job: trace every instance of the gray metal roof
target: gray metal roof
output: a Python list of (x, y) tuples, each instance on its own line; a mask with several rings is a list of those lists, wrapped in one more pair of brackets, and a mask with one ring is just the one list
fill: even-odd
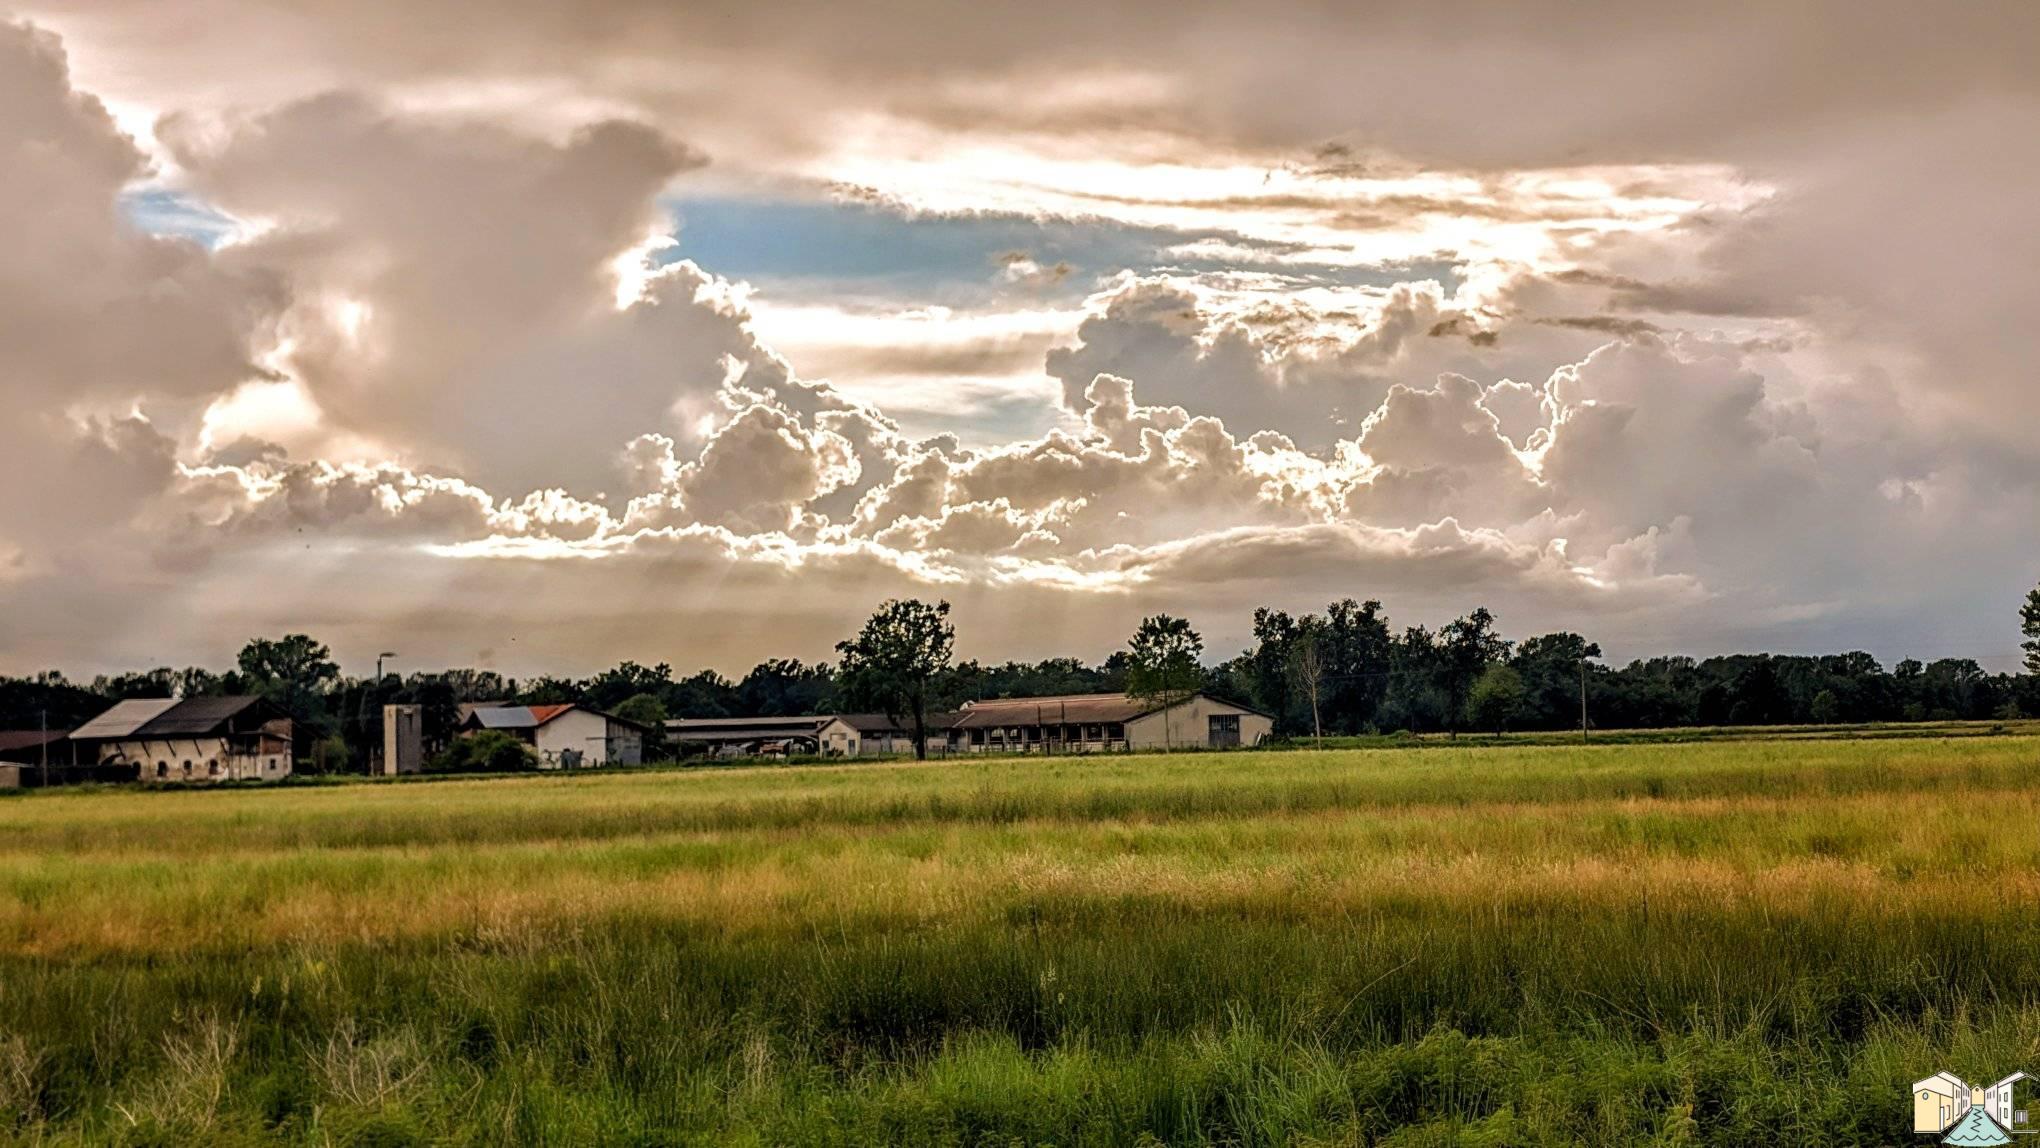
[[(841, 721), (866, 734), (911, 733), (913, 723), (911, 715), (902, 715), (897, 722), (883, 713), (836, 714)], [(945, 730), (953, 724), (958, 715), (952, 712), (942, 711), (926, 713), (924, 721), (927, 730), (932, 732)]]
[(606, 721), (644, 732), (649, 731), (649, 726), (577, 703), (557, 703), (533, 706), (511, 705), (477, 705), (468, 710), (461, 723), (464, 727), (471, 724), (482, 729), (515, 730), (537, 729), (570, 712), (580, 712), (600, 717)]
[(832, 715), (812, 716), (690, 719), (670, 719), (665, 724), (668, 735), (680, 741), (744, 740), (781, 738), (791, 736), (815, 737), (823, 727), (837, 719)]
[[(969, 703), (955, 715), (950, 728), (965, 729), (1067, 724), (1124, 723), (1149, 714), (1160, 712), (1164, 707), (1156, 703), (1124, 694), (1106, 693), (981, 700)], [(1261, 716), (1270, 716), (1259, 710), (1200, 690), (1187, 695), (1185, 699), (1201, 697), (1228, 707)]]
[(121, 738), (131, 736), (146, 723), (178, 705), (178, 699), (127, 699), (119, 702), (98, 716), (72, 732), (71, 737), (76, 740)]
[(235, 717), (260, 704), (262, 699), (255, 696), (241, 695), (186, 698), (179, 701), (171, 708), (146, 722), (135, 733), (136, 737), (172, 737), (210, 734)]
[(128, 738), (154, 738), (208, 735), (251, 708), (263, 705), (263, 698), (249, 695), (170, 699), (125, 699), (71, 733), (73, 740), (112, 740)]
[(529, 706), (497, 706), (493, 707), (478, 707), (471, 712), (471, 719), (485, 729), (531, 729), (542, 723)]
[(1090, 694), (1044, 697), (984, 700), (970, 703), (957, 716), (952, 727), (964, 729), (1064, 724), (1123, 723), (1156, 709), (1155, 705), (1120, 694)]

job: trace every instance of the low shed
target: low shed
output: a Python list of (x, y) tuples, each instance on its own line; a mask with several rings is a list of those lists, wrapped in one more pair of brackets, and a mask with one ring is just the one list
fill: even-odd
[(1074, 753), (1132, 749), (1223, 748), (1257, 745), (1272, 734), (1272, 716), (1199, 692), (1166, 706), (1124, 694), (1091, 694), (978, 701), (966, 705), (950, 722), (949, 748), (957, 752), (1025, 752)]

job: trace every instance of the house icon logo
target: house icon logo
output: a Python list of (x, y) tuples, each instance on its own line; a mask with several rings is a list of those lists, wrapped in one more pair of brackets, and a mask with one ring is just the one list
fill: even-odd
[(2020, 1082), (2030, 1079), (2025, 1072), (2017, 1072), (1989, 1086), (1972, 1086), (1950, 1073), (1942, 1072), (1914, 1083), (1911, 1088), (1915, 1133), (1938, 1135), (1940, 1144), (1967, 1146), (2007, 1145), (2014, 1142), (2014, 1136), (2030, 1134), (2037, 1130), (2029, 1126), (2027, 1110), (2017, 1103), (2015, 1091)]

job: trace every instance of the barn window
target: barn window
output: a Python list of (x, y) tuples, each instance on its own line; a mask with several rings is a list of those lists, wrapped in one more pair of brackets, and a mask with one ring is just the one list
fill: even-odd
[(217, 776), (221, 770), (217, 759), (210, 759), (207, 764), (208, 775)]
[(168, 774), (168, 763), (164, 761), (159, 761), (156, 766), (156, 776), (159, 778), (166, 778)]

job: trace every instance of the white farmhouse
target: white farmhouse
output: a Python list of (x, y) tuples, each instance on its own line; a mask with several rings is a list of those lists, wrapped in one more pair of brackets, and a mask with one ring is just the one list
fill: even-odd
[(539, 758), (541, 768), (556, 769), (604, 765), (634, 765), (642, 763), (645, 728), (637, 723), (575, 704), (530, 706), (512, 705), (476, 706), (469, 710), (459, 729), (466, 735), (489, 729), (503, 732), (533, 747)]
[(120, 702), (70, 734), (69, 741), (101, 768), (133, 768), (142, 783), (281, 779), (292, 773), (292, 721), (264, 699), (252, 695), (174, 699), (131, 699)]

